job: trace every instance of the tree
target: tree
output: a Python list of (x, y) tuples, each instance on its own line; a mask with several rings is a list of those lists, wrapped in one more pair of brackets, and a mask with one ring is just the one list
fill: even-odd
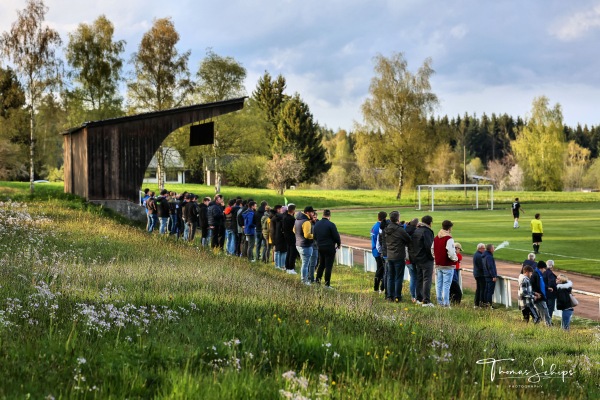
[[(246, 77), (246, 69), (232, 57), (221, 57), (208, 48), (206, 56), (201, 63), (197, 73), (198, 81), (198, 90), (200, 97), (203, 102), (213, 102), (225, 100), (230, 98), (243, 96), (246, 92), (243, 84)], [(215, 187), (215, 192), (219, 194), (221, 178), (218, 160), (223, 155), (220, 143), (221, 134), (219, 124), (216, 124), (214, 142), (212, 147), (215, 165), (215, 172), (217, 185)]]
[(70, 74), (77, 86), (73, 91), (67, 92), (69, 96), (79, 99), (87, 112), (85, 120), (110, 118), (121, 115), (122, 98), (118, 95), (123, 61), (120, 54), (124, 52), (125, 40), (113, 41), (114, 25), (102, 14), (91, 24), (80, 23), (75, 33), (69, 33), (69, 41), (65, 53), (68, 63), (73, 69)]
[(563, 118), (561, 108), (558, 103), (553, 107), (549, 109), (549, 98), (542, 96), (534, 99), (532, 106), (531, 116), (524, 128), (517, 133), (517, 138), (511, 144), (518, 164), (524, 169), (526, 186), (535, 190), (562, 190), (562, 177), (564, 165), (565, 145), (563, 127)]
[[(131, 109), (137, 112), (159, 111), (184, 105), (188, 100), (194, 89), (188, 66), (190, 51), (180, 54), (175, 47), (180, 38), (170, 18), (156, 19), (150, 30), (144, 34), (137, 51), (132, 57), (135, 73), (135, 80), (128, 82), (128, 96)], [(161, 191), (164, 187), (164, 153), (161, 145), (156, 153), (158, 186)]]
[(198, 81), (198, 91), (203, 102), (211, 102), (220, 101), (236, 97), (241, 97), (245, 95), (244, 81), (246, 77), (246, 69), (232, 57), (222, 57), (213, 52), (212, 49), (208, 49), (205, 57), (200, 64), (197, 74)]
[(30, 139), (29, 148), (30, 170), (30, 193), (34, 193), (34, 161), (35, 143), (34, 139), (35, 113), (38, 103), (44, 92), (53, 87), (58, 83), (60, 75), (59, 71), (60, 63), (55, 54), (56, 50), (62, 43), (58, 32), (48, 27), (43, 25), (47, 9), (42, 0), (27, 0), (26, 8), (18, 13), (17, 21), (13, 23), (10, 31), (2, 33), (0, 40), (0, 49), (13, 65), (16, 73), (25, 89), (26, 98), (29, 110)]
[(287, 187), (297, 181), (301, 176), (303, 167), (294, 154), (289, 153), (281, 155), (275, 153), (273, 159), (267, 162), (267, 169), (271, 187), (277, 190), (277, 194), (283, 195)]
[(252, 95), (252, 97), (259, 109), (263, 111), (266, 121), (270, 124), (270, 128), (268, 132), (268, 138), (272, 141), (274, 140), (277, 133), (277, 128), (281, 109), (285, 101), (289, 99), (289, 96), (285, 95), (286, 81), (282, 75), (278, 75), (277, 79), (272, 79), (270, 74), (266, 70), (264, 74), (259, 80), (256, 88)]
[(327, 160), (326, 151), (323, 145), (323, 136), (317, 125), (314, 121), (307, 104), (303, 102), (297, 93), (289, 100), (285, 102), (281, 111), (277, 131), (277, 135), (273, 144), (274, 153), (293, 153), (298, 160), (302, 170), (302, 174), (300, 175), (299, 182), (314, 182), (324, 173), (330, 169), (331, 165)]
[(587, 168), (589, 164), (591, 151), (578, 145), (575, 141), (572, 140), (568, 142), (566, 156), (566, 162), (564, 168), (563, 182), (565, 187), (570, 189), (581, 188), (583, 185), (583, 179)]
[(426, 59), (415, 75), (411, 73), (402, 53), (395, 53), (389, 59), (379, 54), (375, 59), (375, 70), (376, 76), (372, 78), (369, 90), (370, 97), (366, 99), (362, 106), (362, 112), (365, 125), (361, 130), (365, 132), (380, 132), (385, 138), (384, 144), (380, 150), (378, 158), (380, 165), (393, 169), (397, 176), (398, 188), (396, 198), (400, 200), (406, 174), (413, 175), (421, 168), (419, 164), (408, 160), (417, 160), (437, 145), (435, 138), (425, 137), (427, 118), (433, 111), (438, 102), (437, 97), (431, 90), (429, 80), (434, 71), (431, 67), (431, 59)]

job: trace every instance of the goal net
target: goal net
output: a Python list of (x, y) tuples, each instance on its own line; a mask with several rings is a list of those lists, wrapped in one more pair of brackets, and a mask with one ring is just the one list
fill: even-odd
[(427, 208), (432, 211), (442, 208), (447, 209), (486, 209), (493, 210), (494, 202), (493, 185), (463, 184), (438, 184), (434, 185), (417, 185), (417, 197), (418, 199), (417, 210), (421, 210)]

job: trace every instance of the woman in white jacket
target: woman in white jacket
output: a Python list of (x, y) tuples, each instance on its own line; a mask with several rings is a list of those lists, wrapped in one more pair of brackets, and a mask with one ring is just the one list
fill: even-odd
[(563, 274), (559, 274), (557, 278), (557, 294), (556, 305), (558, 310), (562, 310), (562, 328), (568, 331), (570, 327), (570, 323), (573, 313), (573, 307), (571, 301), (572, 282), (568, 280), (567, 276)]

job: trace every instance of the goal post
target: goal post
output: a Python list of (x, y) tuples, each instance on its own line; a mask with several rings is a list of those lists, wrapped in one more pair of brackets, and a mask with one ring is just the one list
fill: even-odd
[[(493, 210), (494, 208), (494, 198), (493, 185), (465, 184), (436, 184), (432, 185), (417, 185), (418, 206), (417, 210), (422, 210), (422, 195), (424, 194), (430, 198), (430, 211), (435, 211), (436, 201), (436, 191), (453, 191), (464, 190), (465, 194), (470, 191), (470, 197), (465, 195), (467, 203), (468, 202), (472, 201), (475, 202), (469, 205), (474, 209), (482, 209), (480, 200), (484, 200), (483, 196), (480, 196), (480, 191), (484, 192), (484, 195), (488, 193), (490, 194), (486, 196), (485, 207), (483, 208)], [(450, 199), (446, 198), (437, 202), (438, 206), (443, 202), (445, 205), (452, 204)], [(440, 196), (438, 197), (442, 198), (445, 196)]]

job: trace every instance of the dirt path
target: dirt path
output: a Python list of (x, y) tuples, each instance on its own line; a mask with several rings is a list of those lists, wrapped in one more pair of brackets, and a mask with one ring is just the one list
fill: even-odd
[[(575, 294), (580, 303), (575, 309), (575, 315), (595, 320), (600, 320), (600, 299), (597, 297)], [(564, 272), (573, 283), (573, 289), (594, 293), (600, 293), (600, 279), (554, 268), (556, 275)], [(518, 278), (521, 268), (521, 264), (497, 260), (496, 261), (498, 273), (503, 276)], [(361, 249), (371, 249), (371, 244), (369, 239), (346, 235), (342, 235), (341, 240), (343, 245), (351, 246)], [(463, 287), (475, 290), (475, 281), (471, 273), (464, 271), (462, 275), (463, 283)], [(472, 269), (472, 257), (468, 254), (463, 254), (464, 259), (461, 267)], [(355, 263), (360, 264), (364, 263), (362, 251), (355, 251), (353, 255)], [(513, 304), (517, 305), (517, 292), (518, 288), (516, 282), (511, 283)]]

